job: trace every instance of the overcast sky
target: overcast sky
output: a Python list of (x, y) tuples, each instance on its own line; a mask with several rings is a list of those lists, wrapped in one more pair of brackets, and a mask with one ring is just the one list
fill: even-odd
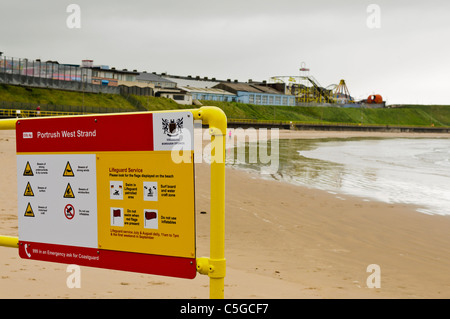
[[(357, 98), (364, 98), (371, 94), (381, 94), (389, 103), (450, 104), (450, 0), (411, 1), (395, 0), (323, 0), (310, 1), (290, 0), (131, 0), (127, 1), (109, 0), (40, 0), (1, 0), (0, 19), (0, 51), (9, 56), (80, 64), (82, 59), (93, 59), (95, 63), (123, 69), (184, 75), (215, 77), (219, 79), (268, 80), (272, 76), (284, 76), (299, 75), (299, 68), (303, 61), (323, 87), (345, 79), (351, 94)], [(67, 21), (70, 14), (65, 11), (70, 4), (78, 4), (81, 10), (79, 28), (68, 28)], [(368, 6), (375, 3), (380, 10), (380, 16)]]

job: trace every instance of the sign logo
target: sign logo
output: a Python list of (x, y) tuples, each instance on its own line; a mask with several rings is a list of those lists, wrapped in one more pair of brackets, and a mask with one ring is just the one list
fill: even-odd
[(29, 139), (33, 138), (33, 132), (23, 132), (23, 139)]
[(64, 213), (66, 218), (70, 220), (73, 219), (74, 215), (75, 215), (75, 211), (74, 207), (70, 204), (67, 204), (64, 209)]
[(170, 137), (175, 137), (179, 135), (180, 134), (183, 127), (183, 117), (180, 118), (175, 120), (176, 119), (166, 119), (162, 118), (162, 123), (163, 133)]

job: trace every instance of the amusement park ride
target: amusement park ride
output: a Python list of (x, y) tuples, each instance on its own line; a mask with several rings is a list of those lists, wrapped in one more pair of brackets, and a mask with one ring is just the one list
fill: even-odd
[(269, 79), (274, 83), (285, 83), (287, 92), (296, 96), (296, 104), (302, 106), (316, 105), (354, 107), (359, 107), (364, 105), (371, 104), (374, 106), (383, 107), (385, 103), (380, 95), (372, 95), (365, 99), (357, 101), (351, 96), (347, 87), (345, 80), (341, 79), (338, 85), (332, 84), (326, 87), (321, 86), (317, 80), (313, 76), (309, 74), (310, 69), (305, 67), (305, 63), (302, 63), (299, 76), (274, 76)]

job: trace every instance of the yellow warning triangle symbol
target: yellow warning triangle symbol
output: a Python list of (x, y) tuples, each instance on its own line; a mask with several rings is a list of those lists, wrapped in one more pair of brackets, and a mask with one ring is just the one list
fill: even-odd
[(30, 184), (30, 182), (28, 182), (24, 193), (24, 196), (34, 196), (34, 193)]
[(70, 161), (68, 161), (65, 168), (63, 175), (63, 176), (68, 177), (74, 177), (74, 173), (69, 162)]
[(74, 192), (73, 191), (70, 185), (70, 183), (68, 183), (68, 184), (65, 191), (64, 196), (64, 198), (75, 198)]
[(31, 203), (28, 203), (24, 216), (29, 217), (35, 217), (34, 213), (30, 204)]
[(34, 176), (30, 163), (29, 164), (28, 160), (24, 171), (23, 176)]

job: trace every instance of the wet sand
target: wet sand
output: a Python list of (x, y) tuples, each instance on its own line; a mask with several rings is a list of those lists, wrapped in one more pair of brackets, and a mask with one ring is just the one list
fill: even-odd
[[(320, 191), (277, 181), (262, 180), (255, 174), (227, 168), (226, 183), (226, 243), (227, 275), (225, 279), (225, 298), (450, 298), (450, 218), (446, 216), (431, 216), (415, 212), (415, 206), (388, 204)], [(91, 268), (81, 266), (81, 288), (69, 289), (66, 284), (67, 276), (66, 265), (21, 259), (14, 248), (0, 247), (0, 298), (209, 298), (209, 278), (200, 274), (193, 280), (189, 280)], [(0, 235), (17, 236), (17, 207), (15, 137), (13, 131), (0, 131)], [(197, 226), (197, 257), (209, 256), (209, 168), (207, 164), (196, 164)], [(352, 137), (358, 132), (280, 131), (280, 138)], [(380, 266), (380, 288), (368, 288), (366, 282), (370, 274), (366, 269), (372, 263)], [(391, 133), (394, 138), (400, 135)]]

